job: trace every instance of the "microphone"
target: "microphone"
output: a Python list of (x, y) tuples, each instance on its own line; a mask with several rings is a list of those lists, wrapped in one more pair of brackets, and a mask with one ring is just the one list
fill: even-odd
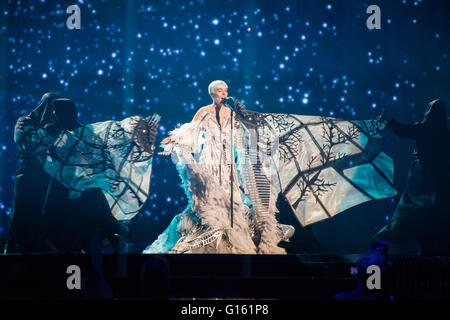
[(230, 96), (230, 97), (222, 99), (222, 103), (226, 106), (230, 108), (232, 110), (236, 109), (234, 108), (235, 102), (235, 98)]

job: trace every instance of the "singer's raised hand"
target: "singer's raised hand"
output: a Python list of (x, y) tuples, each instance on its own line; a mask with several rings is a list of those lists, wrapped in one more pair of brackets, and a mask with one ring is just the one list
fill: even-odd
[(161, 144), (164, 144), (171, 143), (175, 141), (175, 137), (167, 137), (161, 141)]

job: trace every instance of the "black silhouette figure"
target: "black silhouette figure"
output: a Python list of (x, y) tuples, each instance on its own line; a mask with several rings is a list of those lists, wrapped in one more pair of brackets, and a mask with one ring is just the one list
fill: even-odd
[[(448, 164), (450, 157), (450, 138), (447, 123), (446, 105), (440, 100), (435, 100), (429, 103), (423, 121), (413, 124), (402, 124), (394, 119), (383, 119), (387, 121), (386, 127), (402, 138), (413, 139), (416, 143), (415, 153), (416, 159), (413, 163), (409, 173), (406, 188), (395, 211), (390, 223), (375, 235), (375, 239), (405, 243), (411, 235), (417, 240), (420, 246), (420, 254), (428, 255), (443, 254), (450, 254), (450, 236), (448, 232), (450, 227), (449, 192), (450, 172)], [(387, 118), (384, 114), (381, 118)]]
[(49, 135), (56, 136), (62, 130), (73, 130), (80, 126), (77, 120), (77, 112), (74, 103), (68, 99), (61, 98), (54, 93), (46, 93), (42, 98), (39, 106), (28, 115), (19, 118), (16, 125), (14, 139), (19, 147), (19, 154), (15, 180), (13, 207), (6, 253), (29, 253), (46, 252), (75, 253), (89, 250), (90, 236), (97, 235), (109, 241), (117, 252), (123, 244), (118, 235), (122, 235), (128, 233), (126, 227), (121, 225), (112, 215), (107, 202), (100, 189), (90, 189), (77, 195), (47, 174), (43, 169), (34, 152), (29, 146), (32, 138), (30, 132), (40, 128), (46, 130)]

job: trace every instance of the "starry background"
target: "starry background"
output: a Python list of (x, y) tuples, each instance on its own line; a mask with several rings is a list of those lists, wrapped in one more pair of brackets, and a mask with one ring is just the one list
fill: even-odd
[[(221, 79), (229, 83), (229, 94), (243, 100), (249, 109), (259, 111), (331, 116), (348, 119), (372, 119), (378, 116), (384, 106), (403, 123), (421, 120), (427, 102), (438, 97), (449, 103), (449, 58), (450, 4), (446, 1), (399, 0), (395, 1), (233, 1), (173, 1), (22, 1), (1, 1), (0, 22), (0, 237), (6, 238), (13, 196), (14, 175), (18, 152), (12, 138), (16, 119), (34, 109), (45, 92), (52, 91), (75, 101), (82, 124), (136, 115), (147, 116), (156, 112), (163, 116), (157, 135), (157, 144), (178, 124), (190, 121), (198, 108), (211, 102), (206, 88), (212, 80)], [(373, 236), (391, 216), (402, 192), (412, 157), (412, 142), (398, 139), (387, 131), (385, 152), (395, 160), (395, 183), (399, 190), (399, 196), (361, 205), (304, 230), (315, 233), (323, 252), (336, 253), (364, 252)], [(153, 163), (151, 195), (141, 213), (128, 223), (133, 232), (133, 239), (128, 248), (129, 252), (140, 252), (160, 234), (175, 215), (185, 208), (186, 200), (175, 168), (168, 157), (155, 155)], [(81, 8), (81, 30), (69, 30), (66, 26), (66, 7), (75, 3)], [(376, 3), (381, 9), (381, 30), (368, 30), (366, 26), (366, 7)], [(289, 248), (289, 252), (313, 252), (302, 239), (302, 230), (296, 225), (298, 231)], [(291, 217), (282, 215), (280, 219), (294, 223)]]

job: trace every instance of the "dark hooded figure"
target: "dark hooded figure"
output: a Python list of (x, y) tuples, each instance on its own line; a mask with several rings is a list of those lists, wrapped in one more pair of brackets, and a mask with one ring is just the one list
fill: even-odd
[(117, 236), (126, 233), (126, 228), (119, 223), (112, 215), (107, 202), (100, 189), (90, 189), (81, 193), (74, 192), (46, 173), (43, 169), (32, 149), (28, 147), (32, 138), (30, 134), (31, 130), (44, 129), (49, 135), (56, 136), (63, 130), (73, 130), (80, 126), (77, 120), (77, 113), (75, 105), (71, 100), (62, 98), (53, 93), (46, 93), (42, 98), (39, 106), (28, 115), (20, 117), (16, 123), (14, 138), (19, 147), (19, 153), (14, 190), (13, 210), (11, 215), (10, 236), (7, 246), (7, 253), (64, 252), (81, 252), (81, 250), (88, 250), (90, 238), (94, 235), (100, 236), (104, 239), (108, 239), (115, 249), (119, 249), (120, 240)]
[(401, 138), (413, 139), (416, 143), (415, 153), (416, 159), (413, 163), (409, 173), (406, 188), (395, 211), (390, 223), (377, 233), (375, 237), (381, 240), (405, 243), (409, 236), (413, 236), (420, 245), (420, 253), (425, 255), (440, 254), (450, 254), (450, 222), (449, 197), (450, 168), (448, 164), (450, 157), (450, 137), (447, 125), (447, 118), (446, 105), (440, 100), (435, 100), (429, 103), (423, 121), (409, 125), (400, 123), (394, 119), (386, 119), (388, 128)]

